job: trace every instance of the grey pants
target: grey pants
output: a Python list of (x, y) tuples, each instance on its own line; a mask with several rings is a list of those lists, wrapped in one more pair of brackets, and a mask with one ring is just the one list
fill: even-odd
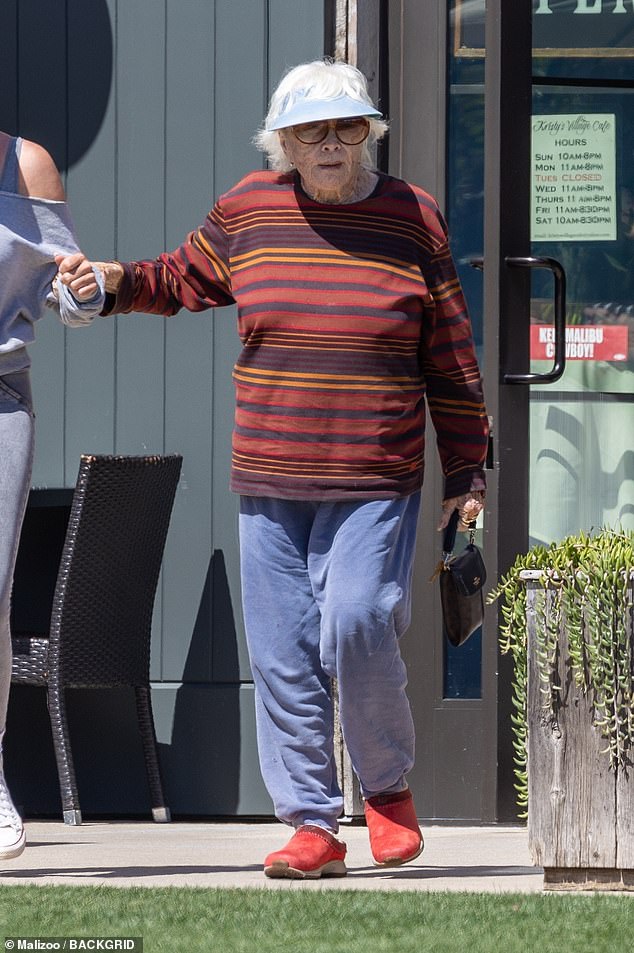
[(291, 825), (315, 824), (336, 830), (343, 803), (336, 776), (333, 743), (333, 719), (330, 678), (338, 679), (340, 716), (344, 737), (364, 796), (402, 791), (414, 761), (414, 727), (406, 690), (407, 676), (398, 641), (409, 625), (412, 573), (420, 492), (404, 499), (318, 502), (242, 497), (240, 504), (240, 533), (242, 592), (247, 638), (255, 686), (258, 745), (262, 774), (279, 819)]
[(29, 370), (24, 370), (4, 375), (0, 374), (0, 738), (5, 728), (11, 673), (10, 602), (14, 570), (23, 518), (30, 486), (34, 444), (34, 421)]

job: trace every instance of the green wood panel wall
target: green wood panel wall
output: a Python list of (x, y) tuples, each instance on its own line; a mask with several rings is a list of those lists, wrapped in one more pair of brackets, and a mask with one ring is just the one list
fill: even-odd
[[(91, 258), (146, 258), (177, 245), (204, 218), (218, 195), (263, 161), (250, 141), (262, 120), (270, 92), (288, 66), (324, 55), (326, 0), (16, 0), (0, 3), (0, 127), (46, 144), (63, 171), (80, 242)], [(32, 356), (38, 422), (34, 484), (43, 487), (73, 486), (80, 452), (183, 452), (184, 460), (155, 613), (152, 672), (162, 702), (157, 706), (157, 728), (163, 745), (190, 743), (192, 756), (206, 751), (213, 762), (226, 747), (213, 748), (214, 719), (235, 740), (235, 791), (218, 804), (211, 781), (201, 789), (195, 806), (178, 798), (188, 785), (182, 774), (188, 750), (166, 756), (167, 786), (174, 791), (173, 811), (212, 813), (268, 811), (267, 797), (257, 785), (251, 797), (240, 791), (241, 777), (253, 788), (245, 763), (256, 765), (252, 729), (241, 740), (240, 724), (251, 724), (252, 691), (239, 691), (250, 676), (241, 618), (237, 541), (237, 501), (227, 490), (234, 397), (230, 371), (239, 350), (234, 307), (193, 315), (185, 312), (167, 321), (157, 316), (132, 315), (98, 320), (88, 329), (66, 330), (50, 315), (40, 322)], [(180, 781), (170, 784), (172, 765)], [(32, 810), (46, 810), (34, 800)]]

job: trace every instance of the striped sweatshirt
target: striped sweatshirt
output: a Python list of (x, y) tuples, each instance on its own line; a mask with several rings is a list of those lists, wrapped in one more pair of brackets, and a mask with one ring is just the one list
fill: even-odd
[(219, 199), (201, 227), (191, 233), (180, 247), (153, 260), (125, 263), (123, 281), (109, 311), (139, 311), (172, 315), (183, 307), (193, 311), (236, 303), (242, 351), (234, 367), (236, 405), (232, 449), (231, 489), (240, 494), (306, 500), (347, 500), (405, 496), (423, 484), (425, 401), (433, 422), (445, 481), (445, 498), (484, 487), (483, 463), (487, 444), (487, 420), (467, 309), (448, 245), (446, 227), (435, 200), (422, 190), (394, 177), (380, 175), (373, 193), (363, 201), (342, 205), (318, 204), (304, 193), (296, 173), (252, 172)]

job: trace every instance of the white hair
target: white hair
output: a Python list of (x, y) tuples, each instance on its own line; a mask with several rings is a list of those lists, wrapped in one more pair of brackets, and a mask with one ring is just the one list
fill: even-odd
[[(268, 113), (262, 127), (252, 139), (256, 147), (267, 155), (269, 165), (276, 171), (289, 172), (291, 165), (282, 147), (278, 131), (269, 131), (267, 127), (279, 117), (284, 103), (288, 101), (289, 94), (298, 89), (306, 90), (308, 100), (331, 100), (346, 94), (375, 108), (368, 92), (366, 78), (360, 71), (351, 65), (326, 58), (299, 65), (289, 70), (283, 77), (271, 97)], [(389, 124), (383, 119), (368, 117), (370, 128), (369, 136), (363, 144), (361, 163), (370, 167), (374, 165), (371, 152), (372, 145), (384, 136)]]

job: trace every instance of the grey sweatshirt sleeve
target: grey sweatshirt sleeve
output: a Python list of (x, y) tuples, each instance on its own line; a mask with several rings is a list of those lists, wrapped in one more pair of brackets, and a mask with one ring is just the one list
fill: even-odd
[(103, 275), (99, 269), (93, 269), (98, 287), (97, 293), (90, 299), (86, 301), (77, 301), (66, 285), (59, 281), (56, 275), (53, 281), (54, 290), (49, 293), (46, 303), (58, 311), (62, 323), (70, 327), (80, 327), (89, 325), (103, 309), (105, 301), (105, 292)]

